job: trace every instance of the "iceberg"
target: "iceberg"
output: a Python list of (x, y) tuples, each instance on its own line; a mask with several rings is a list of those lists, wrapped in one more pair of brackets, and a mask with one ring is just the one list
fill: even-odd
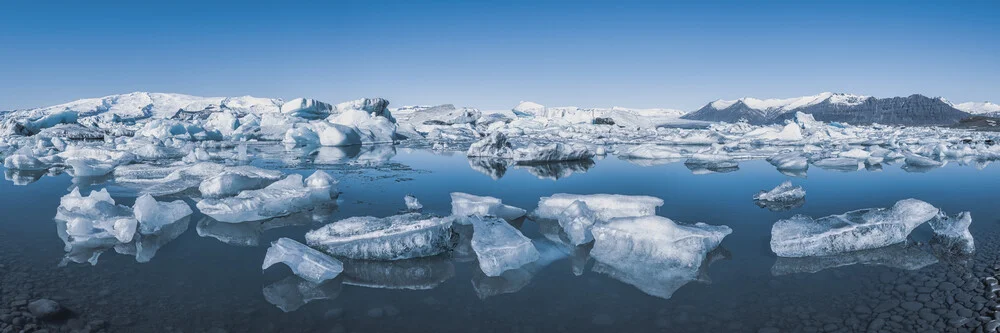
[(598, 221), (597, 214), (587, 206), (585, 202), (577, 200), (571, 204), (558, 216), (558, 222), (568, 237), (571, 245), (581, 245), (593, 241), (593, 237), (591, 229)]
[(49, 165), (41, 161), (32, 155), (21, 153), (16, 153), (8, 156), (4, 159), (4, 167), (9, 170), (30, 171), (40, 171), (48, 169)]
[(669, 160), (685, 158), (685, 155), (681, 151), (673, 147), (651, 144), (642, 144), (622, 151), (617, 155), (621, 158), (630, 159), (648, 159)]
[(451, 226), (453, 221), (449, 218), (424, 217), (418, 212), (381, 218), (368, 216), (347, 218), (308, 232), (305, 237), (307, 244), (334, 256), (354, 259), (375, 260), (395, 260), (431, 256), (445, 252), (453, 247)]
[(81, 195), (77, 187), (71, 192), (61, 198), (55, 219), (66, 223), (68, 239), (71, 243), (101, 241), (105, 240), (126, 243), (131, 242), (137, 230), (138, 223), (131, 209), (121, 205), (116, 205), (107, 190), (93, 191), (86, 197)]
[(158, 202), (148, 193), (137, 198), (133, 206), (133, 211), (138, 224), (139, 233), (150, 234), (158, 233), (160, 229), (184, 218), (194, 213), (185, 201), (178, 200), (170, 202)]
[(476, 216), (471, 219), (474, 230), (471, 245), (477, 256), (480, 268), (488, 276), (497, 276), (505, 271), (519, 267), (539, 259), (539, 253), (532, 244), (531, 240), (526, 237), (519, 231), (501, 218), (490, 216), (482, 217)]
[(637, 258), (652, 260), (660, 262), (670, 262), (677, 266), (686, 267), (697, 267), (704, 260), (707, 253), (717, 247), (725, 237), (733, 231), (727, 226), (717, 226), (700, 223), (689, 225), (679, 224), (668, 218), (657, 216), (641, 216), (615, 218), (593, 226), (594, 247), (590, 254), (595, 259), (605, 263), (609, 262), (626, 261)]
[(808, 169), (808, 159), (798, 153), (792, 153), (787, 153), (775, 155), (767, 158), (767, 161), (773, 165), (779, 170), (792, 171), (803, 171)]
[(511, 159), (514, 155), (514, 150), (508, 139), (507, 135), (502, 132), (495, 132), (482, 139), (473, 143), (467, 151), (467, 156), (472, 157), (481, 157), (505, 159)]
[(284, 103), (280, 107), (280, 113), (287, 115), (307, 119), (322, 119), (328, 116), (333, 109), (332, 105), (312, 99), (301, 98), (297, 98)]
[(318, 203), (322, 203), (324, 194), (327, 201), (330, 197), (330, 188), (325, 186), (317, 187), (319, 183), (304, 184), (301, 175), (292, 174), (259, 190), (244, 190), (234, 197), (220, 198), (207, 198), (200, 201), (196, 205), (201, 212), (219, 221), (234, 223), (249, 221), (257, 221), (291, 214), (313, 208)]
[(920, 168), (934, 168), (943, 166), (944, 163), (924, 156), (913, 154), (905, 154), (905, 165)]
[(597, 194), (583, 195), (559, 193), (548, 197), (543, 197), (539, 199), (538, 207), (532, 214), (532, 219), (548, 219), (557, 220), (564, 211), (576, 201), (581, 201), (593, 212), (599, 220), (604, 221), (619, 217), (631, 217), (655, 215), (656, 209), (664, 204), (662, 199), (649, 196), (637, 196), (610, 194)]
[(510, 159), (519, 164), (534, 164), (554, 162), (584, 160), (592, 158), (596, 155), (588, 147), (581, 145), (566, 144), (557, 142), (546, 145), (537, 145), (533, 143), (525, 147), (514, 148), (504, 132), (495, 132), (472, 144), (466, 153), (468, 157), (480, 157), (504, 159)]
[(282, 173), (278, 171), (262, 169), (250, 166), (234, 166), (232, 167), (226, 167), (225, 170), (217, 175), (209, 177), (201, 182), (198, 187), (199, 191), (204, 198), (216, 198), (234, 196), (245, 190), (254, 190), (263, 188), (282, 177)]
[(327, 280), (332, 279), (339, 275), (344, 269), (343, 264), (338, 260), (298, 242), (291, 239), (282, 237), (271, 243), (271, 247), (267, 251), (261, 269), (265, 269), (277, 263), (283, 263), (289, 267), (294, 274), (310, 282), (319, 284)]
[(465, 193), (457, 192), (451, 193), (452, 203), (452, 215), (457, 217), (456, 222), (460, 224), (467, 224), (472, 223), (463, 217), (472, 216), (495, 216), (510, 221), (523, 217), (526, 213), (524, 209), (502, 204), (501, 199), (484, 196), (477, 196)]
[(816, 219), (802, 215), (798, 215), (776, 222), (772, 228), (771, 248), (779, 257), (801, 257), (831, 255), (847, 252), (881, 247), (905, 241), (913, 229), (937, 216), (939, 210), (926, 202), (914, 199), (903, 199), (890, 208), (863, 209)]
[(829, 170), (849, 172), (861, 170), (862, 165), (861, 161), (853, 158), (843, 157), (830, 157), (814, 161), (812, 164), (818, 167)]
[(975, 251), (974, 240), (972, 235), (969, 230), (972, 220), (970, 212), (962, 212), (954, 217), (947, 216), (944, 212), (939, 212), (941, 213), (929, 222), (934, 234), (932, 241), (942, 245), (947, 249), (958, 254), (965, 255), (971, 254)]
[(560, 143), (553, 143), (542, 146), (531, 144), (526, 147), (515, 149), (513, 153), (513, 160), (520, 164), (529, 164), (584, 160), (593, 158), (595, 155), (588, 147), (581, 145), (575, 145)]

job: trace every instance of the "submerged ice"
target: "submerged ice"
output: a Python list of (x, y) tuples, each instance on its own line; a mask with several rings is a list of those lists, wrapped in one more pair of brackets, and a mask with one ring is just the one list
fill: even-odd
[(471, 245), (476, 254), (481, 270), (488, 276), (497, 276), (505, 271), (519, 267), (539, 259), (539, 253), (532, 244), (531, 240), (526, 237), (518, 230), (504, 220), (493, 216), (477, 217), (471, 219), (474, 230)]
[(602, 262), (614, 262), (639, 257), (664, 262), (671, 262), (678, 266), (699, 266), (708, 252), (716, 248), (726, 236), (733, 231), (727, 226), (715, 226), (699, 222), (692, 225), (679, 224), (668, 218), (657, 216), (641, 216), (616, 218), (594, 226), (592, 230), (595, 241), (591, 256)]

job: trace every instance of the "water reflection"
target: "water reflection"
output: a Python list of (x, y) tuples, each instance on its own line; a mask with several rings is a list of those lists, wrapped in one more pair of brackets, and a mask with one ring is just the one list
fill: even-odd
[(595, 162), (589, 159), (584, 160), (570, 161), (543, 164), (521, 165), (517, 165), (515, 169), (525, 169), (531, 174), (540, 179), (547, 179), (556, 180), (568, 177), (576, 173), (584, 173), (594, 166)]
[(521, 165), (508, 160), (491, 158), (475, 157), (469, 157), (468, 162), (471, 168), (496, 180), (501, 178), (512, 168), (526, 171), (539, 179), (547, 179), (556, 180), (568, 177), (577, 173), (585, 173), (596, 164), (593, 160), (564, 161), (559, 162)]
[(57, 235), (64, 241), (66, 254), (59, 266), (64, 266), (70, 263), (87, 263), (91, 265), (96, 265), (100, 256), (106, 251), (113, 248), (115, 252), (123, 255), (134, 256), (137, 262), (142, 263), (149, 262), (156, 254), (158, 250), (177, 238), (188, 229), (190, 222), (190, 215), (181, 219), (165, 225), (155, 231), (137, 231), (130, 242), (122, 242), (113, 237), (97, 237), (81, 238), (75, 237), (67, 230), (68, 222), (56, 218)]
[(738, 171), (739, 167), (737, 161), (706, 161), (695, 159), (687, 159), (684, 164), (693, 174), (697, 175), (717, 173), (726, 173)]
[(529, 284), (536, 274), (546, 267), (561, 259), (566, 258), (567, 254), (563, 251), (553, 242), (546, 239), (536, 239), (531, 241), (540, 255), (538, 260), (524, 265), (518, 268), (505, 271), (500, 275), (495, 277), (489, 277), (480, 270), (477, 269), (472, 281), (473, 288), (478, 297), (482, 299), (502, 294), (516, 293)]
[(754, 200), (754, 202), (758, 207), (765, 208), (771, 211), (776, 212), (786, 211), (797, 208), (802, 207), (805, 203), (805, 198), (798, 198), (794, 200), (777, 201), (761, 200)]
[(855, 265), (884, 266), (892, 268), (908, 270), (916, 270), (937, 263), (938, 258), (913, 244), (901, 243), (881, 248), (857, 251), (827, 256), (794, 258), (778, 257), (771, 270), (772, 275), (776, 276), (799, 273), (813, 273), (832, 268)]
[(342, 273), (344, 284), (381, 289), (392, 289), (425, 290), (432, 289), (454, 276), (455, 269), (453, 264), (445, 254), (435, 256), (392, 261), (382, 261), (343, 259), (344, 269)]
[(317, 300), (331, 300), (338, 297), (342, 289), (342, 284), (340, 279), (335, 279), (324, 281), (318, 284), (313, 282), (308, 281), (297, 276), (292, 275), (264, 287), (262, 291), (265, 300), (285, 312), (292, 312), (297, 310), (304, 305)]
[(15, 185), (21, 186), (25, 186), (35, 182), (39, 180), (49, 172), (45, 170), (21, 170), (5, 169), (4, 173), (5, 175), (5, 179), (12, 182)]

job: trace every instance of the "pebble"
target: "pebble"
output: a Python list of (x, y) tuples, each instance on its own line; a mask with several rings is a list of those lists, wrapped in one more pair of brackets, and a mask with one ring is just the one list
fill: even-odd
[(59, 303), (49, 299), (39, 299), (28, 304), (28, 308), (33, 317), (41, 319), (48, 319), (55, 318), (63, 312), (63, 309)]
[(593, 324), (598, 325), (605, 326), (612, 325), (614, 321), (611, 316), (610, 316), (606, 314), (598, 314), (593, 317), (592, 322)]
[(905, 302), (900, 304), (901, 307), (909, 311), (916, 311), (922, 308), (923, 304), (916, 302), (911, 302)]

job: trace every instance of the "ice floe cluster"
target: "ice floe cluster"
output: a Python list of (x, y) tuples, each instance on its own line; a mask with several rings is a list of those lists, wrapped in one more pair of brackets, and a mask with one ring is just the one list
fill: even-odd
[[(71, 174), (76, 185), (99, 184), (109, 180), (137, 198), (131, 207), (118, 204), (106, 190), (96, 190), (83, 197), (78, 187), (62, 198), (56, 214), (57, 229), (66, 246), (65, 262), (95, 262), (108, 249), (148, 262), (160, 248), (186, 231), (195, 208), (203, 217), (196, 222), (196, 234), (233, 245), (259, 246), (263, 231), (293, 225), (310, 227), (300, 242), (284, 237), (270, 244), (261, 268), (283, 262), (295, 275), (263, 288), (264, 297), (289, 312), (312, 300), (335, 298), (342, 284), (395, 289), (429, 289), (454, 276), (454, 262), (476, 262), (473, 287), (480, 298), (516, 291), (528, 284), (543, 267), (567, 257), (576, 275), (583, 274), (590, 259), (596, 261), (591, 270), (634, 286), (651, 295), (667, 298), (690, 281), (708, 282), (707, 267), (728, 254), (720, 244), (734, 230), (722, 224), (683, 223), (656, 214), (665, 201), (656, 197), (612, 194), (556, 194), (540, 198), (533, 212), (509, 205), (498, 198), (458, 192), (451, 193), (451, 215), (435, 216), (414, 195), (405, 196), (400, 214), (388, 216), (353, 216), (330, 222), (339, 192), (337, 180), (324, 171), (302, 174), (254, 164), (267, 154), (286, 165), (383, 164), (396, 153), (396, 147), (428, 148), (436, 154), (465, 153), (472, 168), (497, 179), (510, 169), (523, 169), (540, 178), (559, 179), (592, 168), (595, 160), (610, 154), (641, 166), (680, 162), (695, 173), (731, 172), (747, 160), (765, 160), (782, 173), (802, 177), (811, 166), (838, 171), (879, 170), (886, 165), (901, 164), (906, 171), (926, 171), (953, 162), (983, 165), (1000, 157), (997, 134), (936, 127), (860, 126), (816, 121), (810, 114), (799, 113), (782, 124), (714, 123), (679, 120), (680, 113), (664, 110), (552, 108), (525, 101), (509, 111), (489, 112), (447, 105), (390, 110), (386, 99), (369, 98), (334, 104), (311, 99), (203, 98), (180, 95), (138, 93), (70, 103), (54, 107), (0, 113), (0, 149), (7, 179), (23, 186), (45, 175)], [(952, 253), (974, 252), (969, 212), (949, 216), (929, 203), (907, 198), (888, 208), (865, 209), (820, 218), (798, 215), (775, 222), (771, 232), (770, 249), (780, 257), (771, 273), (786, 274), (857, 263), (875, 263), (901, 267), (923, 267), (934, 259), (914, 254), (906, 242), (913, 230), (928, 222), (935, 236), (930, 242)], [(788, 182), (753, 196), (756, 203), (773, 211), (801, 206), (806, 191)], [(543, 237), (530, 238), (519, 230), (526, 219), (536, 222)]]
[[(1000, 157), (997, 134), (939, 127), (910, 127), (874, 124), (861, 126), (815, 120), (810, 114), (797, 112), (782, 124), (716, 123), (679, 119), (683, 112), (661, 109), (547, 107), (526, 101), (507, 111), (487, 111), (450, 105), (390, 109), (387, 99), (367, 98), (334, 104), (303, 97), (287, 101), (250, 97), (206, 98), (174, 94), (135, 93), (73, 102), (44, 108), (11, 111), (0, 114), (0, 147), (10, 179), (23, 184), (48, 173), (70, 172), (77, 177), (102, 177), (113, 173), (116, 168), (136, 163), (171, 161), (188, 165), (200, 162), (247, 161), (254, 157), (246, 146), (272, 142), (284, 147), (286, 156), (311, 159), (314, 163), (340, 163), (358, 147), (403, 145), (445, 151), (466, 151), (471, 167), (498, 179), (510, 168), (523, 168), (541, 178), (557, 179), (589, 169), (593, 159), (611, 154), (641, 165), (682, 162), (695, 173), (738, 171), (740, 161), (765, 159), (786, 174), (803, 175), (810, 165), (838, 171), (879, 170), (885, 165), (900, 164), (908, 171), (927, 171), (953, 161), (981, 166)], [(372, 157), (382, 161), (386, 148), (379, 148)]]

